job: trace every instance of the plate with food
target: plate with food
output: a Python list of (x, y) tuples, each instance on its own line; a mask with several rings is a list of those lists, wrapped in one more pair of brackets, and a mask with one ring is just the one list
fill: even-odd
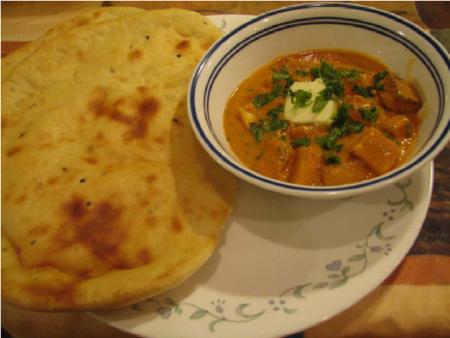
[[(144, 337), (273, 337), (299, 332), (346, 309), (378, 286), (397, 266), (410, 249), (423, 223), (431, 197), (433, 170), (431, 161), (382, 186), (339, 199), (328, 198), (332, 188), (339, 192), (339, 185), (314, 186), (285, 179), (251, 168), (252, 175), (276, 182), (328, 194), (324, 199), (295, 196), (256, 184), (226, 167), (228, 155), (243, 167), (246, 162), (232, 142), (225, 143), (220, 156), (215, 155), (194, 116), (192, 88), (216, 50), (224, 44), (236, 45), (235, 34), (255, 19), (248, 16), (204, 16), (183, 10), (148, 11), (104, 8), (59, 26), (40, 39), (2, 61), (7, 71), (2, 77), (2, 178), (2, 300), (15, 306), (38, 311), (90, 311), (94, 317), (120, 329)], [(239, 94), (239, 84), (273, 59), (250, 67), (225, 90), (221, 86), (222, 102), (214, 98), (214, 88), (209, 92), (218, 113), (211, 111), (209, 124), (221, 126), (214, 137), (228, 141), (224, 130), (247, 137), (258, 149), (274, 131), (296, 151), (318, 146), (321, 156), (333, 155), (336, 160), (322, 162), (329, 167), (363, 159), (345, 147), (352, 143), (344, 137), (364, 136), (364, 130), (378, 130), (400, 150), (395, 161), (402, 168), (400, 153), (414, 158), (416, 150), (409, 150), (410, 143), (424, 147), (437, 139), (431, 133), (426, 142), (421, 133), (433, 123), (415, 119), (416, 111), (405, 114), (409, 127), (385, 131), (377, 122), (392, 116), (378, 98), (380, 89), (365, 87), (387, 85), (390, 74), (379, 64), (369, 66), (372, 75), (367, 86), (356, 84), (370, 91), (369, 104), (345, 109), (347, 102), (339, 101), (334, 92), (314, 115), (302, 108), (314, 107), (328, 81), (325, 68), (343, 74), (342, 68), (321, 56), (294, 76), (285, 64), (267, 67), (271, 76), (291, 83), (283, 98), (276, 98), (255, 115), (246, 109), (230, 109), (241, 124), (234, 126), (227, 122), (226, 104), (232, 107)], [(324, 149), (319, 138), (328, 137), (332, 123), (344, 114), (342, 129), (358, 123), (360, 130), (340, 136), (330, 149)], [(325, 124), (307, 123), (317, 129), (310, 134), (290, 132), (307, 113), (314, 119), (324, 114)], [(364, 163), (364, 177), (357, 185), (388, 175)], [(418, 90), (415, 102), (433, 111), (432, 96), (424, 97), (419, 86), (409, 81)], [(360, 54), (347, 73), (364, 77)], [(252, 91), (252, 105), (272, 90), (262, 84), (262, 92)], [(263, 120), (271, 117), (280, 128), (266, 128)], [(293, 10), (317, 9), (321, 6), (293, 6)], [(330, 103), (335, 105), (332, 118), (325, 118)], [(319, 67), (318, 76), (311, 75), (313, 67)], [(432, 130), (438, 139), (442, 129)]]

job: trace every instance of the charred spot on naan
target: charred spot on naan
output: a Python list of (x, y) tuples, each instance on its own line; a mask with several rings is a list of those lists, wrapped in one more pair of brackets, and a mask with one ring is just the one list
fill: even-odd
[(47, 181), (47, 185), (51, 185), (49, 186), (53, 185), (59, 181), (59, 177), (55, 176), (51, 176), (53, 177), (49, 177)]
[(188, 49), (190, 46), (190, 41), (185, 39), (181, 41), (176, 45), (176, 49), (180, 51), (184, 51)]
[(49, 303), (64, 304), (66, 306), (76, 303), (75, 298), (77, 282), (71, 281), (57, 283), (53, 282), (49, 285), (47, 280), (40, 283), (29, 283), (24, 285), (24, 289), (31, 294), (36, 297), (41, 298), (47, 302), (52, 301)]
[(172, 228), (173, 232), (177, 233), (182, 231), (183, 229), (183, 224), (181, 219), (177, 216), (175, 216), (172, 221)]
[(6, 155), (9, 157), (11, 157), (17, 154), (21, 151), (22, 151), (22, 147), (17, 145), (12, 147), (7, 151)]
[(79, 243), (88, 249), (97, 257), (113, 265), (117, 264), (117, 256), (120, 251), (120, 245), (127, 236), (127, 232), (124, 226), (121, 222), (122, 209), (108, 201), (99, 201), (90, 209), (87, 201), (79, 196), (73, 196), (71, 200), (62, 205), (63, 220), (55, 239), (57, 243), (63, 243), (67, 246)]
[[(139, 95), (136, 97), (122, 97), (111, 102), (108, 98), (107, 91), (103, 88), (97, 88), (92, 95), (93, 97), (88, 105), (90, 111), (96, 118), (105, 117), (123, 124), (129, 128), (123, 135), (124, 141), (145, 138), (148, 130), (148, 124), (151, 118), (155, 116), (160, 109), (160, 103), (158, 99), (148, 94), (146, 89), (142, 87), (138, 87), (137, 91)], [(124, 113), (131, 111), (132, 115)]]
[(20, 204), (24, 203), (26, 200), (27, 199), (27, 195), (25, 194), (24, 194), (20, 196), (15, 200), (15, 203)]
[(128, 54), (128, 60), (133, 61), (137, 60), (142, 59), (143, 55), (143, 51), (139, 49), (135, 49), (137, 50), (134, 50)]
[(85, 158), (84, 156), (83, 161), (89, 164), (94, 165), (98, 163), (98, 159), (94, 157), (90, 156), (86, 157)]
[(150, 263), (153, 259), (150, 250), (147, 248), (141, 248), (138, 252), (138, 257), (141, 264), (141, 265), (145, 265)]
[(176, 47), (175, 45), (175, 49), (177, 52), (177, 56), (178, 58), (182, 56), (182, 53), (187, 51), (190, 47), (191, 44), (189, 40), (184, 39), (184, 40), (181, 41), (177, 43)]

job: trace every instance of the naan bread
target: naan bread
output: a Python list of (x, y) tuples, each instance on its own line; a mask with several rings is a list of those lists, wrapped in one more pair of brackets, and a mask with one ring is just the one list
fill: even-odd
[(36, 51), (42, 44), (54, 38), (59, 34), (67, 30), (94, 23), (108, 21), (122, 16), (136, 14), (145, 11), (141, 9), (130, 7), (106, 7), (104, 8), (90, 9), (81, 15), (77, 16), (74, 18), (60, 23), (52, 28), (37, 40), (28, 43), (13, 53), (2, 58), (1, 62), (2, 74), (1, 74), (3, 82), (21, 62)]
[(2, 195), (2, 296), (4, 301), (28, 309), (48, 311), (68, 311), (115, 308), (136, 302), (178, 285), (200, 267), (213, 252), (232, 207), (236, 183), (234, 178), (223, 170), (204, 153), (190, 128), (186, 101), (187, 87), (194, 68), (204, 52), (221, 34), (206, 18), (194, 12), (172, 9), (145, 12), (87, 25), (64, 31), (41, 45), (32, 55), (22, 61), (2, 84), (2, 157), (3, 184)]

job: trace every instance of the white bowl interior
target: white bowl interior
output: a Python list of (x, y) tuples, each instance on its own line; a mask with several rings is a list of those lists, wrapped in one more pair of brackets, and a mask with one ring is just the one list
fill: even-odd
[[(355, 9), (327, 7), (310, 7), (267, 16), (249, 24), (244, 28), (229, 36), (219, 43), (202, 70), (198, 80), (195, 100), (199, 123), (205, 134), (214, 146), (226, 151), (221, 154), (230, 161), (239, 162), (232, 152), (226, 139), (223, 123), (223, 114), (227, 100), (240, 83), (257, 69), (281, 55), (314, 49), (347, 49), (360, 52), (378, 59), (398, 75), (413, 82), (425, 102), (420, 114), (423, 119), (416, 146), (415, 159), (423, 155), (441, 136), (448, 123), (450, 114), (444, 88), (449, 88), (448, 68), (440, 55), (431, 47), (430, 42), (419, 35), (412, 29), (381, 15)], [(317, 16), (328, 19), (318, 20)], [(444, 110), (443, 117), (438, 114)]]

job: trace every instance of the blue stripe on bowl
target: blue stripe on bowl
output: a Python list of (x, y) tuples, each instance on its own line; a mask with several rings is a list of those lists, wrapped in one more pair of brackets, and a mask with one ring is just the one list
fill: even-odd
[[(385, 180), (388, 180), (416, 166), (432, 152), (446, 136), (450, 128), (450, 123), (447, 124), (435, 143), (431, 146), (429, 150), (407, 166), (401, 169), (394, 171), (390, 174), (376, 179), (348, 186), (330, 188), (324, 187), (312, 188), (299, 186), (270, 179), (259, 175), (237, 165), (226, 158), (211, 143), (207, 138), (200, 126), (195, 108), (195, 95), (197, 82), (201, 72), (207, 62), (216, 49), (220, 47), (229, 37), (255, 22), (276, 14), (287, 11), (292, 11), (305, 8), (322, 7), (343, 7), (355, 10), (370, 12), (387, 17), (412, 29), (427, 41), (438, 53), (449, 69), (450, 67), (450, 61), (446, 52), (438, 42), (415, 25), (404, 19), (393, 14), (380, 10), (352, 4), (327, 4), (318, 3), (293, 6), (272, 11), (251, 20), (235, 29), (216, 43), (207, 53), (195, 71), (192, 79), (189, 103), (193, 122), (202, 140), (213, 153), (222, 161), (237, 171), (252, 178), (271, 185), (288, 189), (294, 191), (306, 191), (310, 192), (319, 191), (347, 191), (372, 185)], [(389, 38), (400, 39), (403, 41), (398, 41), (417, 55), (411, 48), (415, 49), (423, 58), (418, 56), (427, 68), (435, 70), (430, 72), (438, 88), (439, 102), (439, 121), (442, 117), (444, 105), (443, 97), (444, 93), (443, 89), (442, 80), (434, 67), (428, 58), (410, 41), (381, 26), (359, 21), (366, 29), (372, 28), (378, 33), (386, 33)], [(213, 71), (214, 72), (220, 64), (229, 60), (223, 58)], [(258, 34), (271, 34), (267, 32), (272, 28), (268, 28), (264, 32)], [(339, 18), (332, 18), (342, 23), (343, 19)], [(207, 100), (203, 103), (207, 108)], [(347, 19), (347, 25), (350, 20), (352, 19)], [(332, 23), (337, 24), (334, 20)], [(279, 29), (285, 29), (285, 27)]]

